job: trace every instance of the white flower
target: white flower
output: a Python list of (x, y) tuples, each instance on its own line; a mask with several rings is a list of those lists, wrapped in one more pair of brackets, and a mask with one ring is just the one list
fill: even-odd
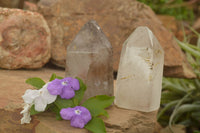
[(35, 105), (35, 110), (40, 112), (44, 111), (47, 105), (48, 104), (52, 103), (56, 100), (57, 96), (58, 95), (51, 95), (47, 89), (47, 87), (49, 83), (45, 84), (40, 90), (30, 90), (30, 89), (26, 91), (24, 95), (21, 97), (23, 98), (25, 103)]
[(57, 96), (55, 95), (51, 95), (48, 91), (47, 89), (48, 83), (46, 84), (39, 90), (32, 90), (30, 89), (26, 90), (25, 94), (22, 97), (25, 103), (24, 107), (22, 108), (24, 108), (21, 112), (22, 115), (23, 113), (23, 116), (21, 120), (21, 124), (28, 123), (30, 123), (31, 119), (30, 114), (30, 109), (32, 105), (35, 105), (35, 110), (40, 112), (44, 111), (47, 105), (48, 104), (52, 103), (56, 100)]
[(25, 104), (24, 108), (23, 106), (24, 110), (23, 110), (19, 113), (24, 115), (23, 116), (21, 120), (21, 124), (28, 123), (30, 123), (31, 119), (30, 114), (30, 109), (32, 105), (30, 104)]

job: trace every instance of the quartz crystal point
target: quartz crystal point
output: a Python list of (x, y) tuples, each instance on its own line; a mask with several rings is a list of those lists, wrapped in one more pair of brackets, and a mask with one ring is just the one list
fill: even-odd
[(138, 111), (149, 112), (154, 111), (158, 109), (160, 105), (161, 92), (162, 86), (163, 65), (164, 63), (164, 52), (161, 46), (156, 38), (150, 30), (146, 27), (138, 27), (130, 36), (124, 43), (121, 54), (120, 62), (117, 79), (116, 84), (116, 89), (114, 93), (115, 97), (115, 104), (119, 107), (127, 109), (130, 109)]
[(86, 23), (76, 36), (72, 43), (68, 46), (67, 50), (66, 67), (66, 76), (76, 77), (76, 76), (81, 78), (87, 86), (87, 89), (84, 96), (84, 100), (91, 97), (98, 95), (107, 95), (112, 96), (113, 94), (113, 66), (112, 57), (113, 59), (112, 47), (110, 43), (100, 28), (97, 24), (96, 21), (88, 21), (90, 22)]

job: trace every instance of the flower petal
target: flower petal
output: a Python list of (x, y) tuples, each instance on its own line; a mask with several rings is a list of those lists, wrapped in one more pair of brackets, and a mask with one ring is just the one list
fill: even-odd
[(32, 104), (25, 104), (22, 111), (19, 113), (22, 114), (29, 112), (30, 107), (31, 109)]
[(28, 113), (24, 113), (22, 118), (21, 119), (21, 124), (28, 123), (30, 123), (31, 119), (29, 111)]
[(66, 109), (61, 109), (60, 113), (61, 117), (65, 120), (71, 120), (72, 118), (75, 114), (74, 113), (74, 109), (72, 108), (64, 108)]
[(60, 95), (62, 92), (63, 85), (62, 84), (62, 80), (58, 79), (56, 79), (52, 81), (48, 84), (47, 88), (50, 94), (53, 95)]
[(45, 100), (47, 104), (53, 103), (56, 99), (57, 97), (57, 95), (51, 95), (47, 89), (47, 87), (49, 83), (46, 84), (46, 86), (45, 84), (41, 90), (40, 88), (41, 96), (43, 99), (44, 100)]
[(70, 84), (74, 90), (79, 90), (80, 88), (79, 80), (77, 79), (72, 79), (70, 82)]
[(80, 116), (82, 119), (82, 121), (83, 119), (86, 125), (92, 118), (92, 117), (88, 109), (84, 107), (80, 106), (76, 106), (80, 109), (78, 110), (81, 110), (81, 115)]
[(46, 105), (47, 107), (47, 102), (40, 96), (41, 97), (37, 97), (34, 102), (35, 104), (35, 110), (40, 112), (45, 111)]
[(74, 116), (71, 120), (71, 126), (79, 128), (83, 128), (85, 125), (84, 119), (83, 121), (82, 118), (79, 116)]
[(74, 78), (71, 77), (67, 77), (63, 79), (61, 80), (63, 81), (69, 82)]
[(52, 81), (48, 84), (47, 88), (50, 94), (53, 95), (60, 95), (62, 92), (63, 85), (62, 84), (62, 80), (56, 79)]
[(40, 95), (38, 90), (34, 90), (28, 89), (28, 91), (27, 89), (25, 93), (22, 97), (24, 101), (24, 102), (29, 104), (33, 103), (34, 99)]
[(63, 89), (63, 90), (60, 96), (62, 97), (60, 98), (69, 99), (70, 99), (74, 97), (75, 95), (75, 93), (73, 89), (69, 86), (65, 86)]
[(30, 115), (30, 111), (29, 111), (32, 105), (30, 104), (25, 104), (23, 108), (25, 108), (19, 113), (24, 115), (23, 116), (21, 119), (21, 124), (28, 123), (30, 123), (31, 119)]

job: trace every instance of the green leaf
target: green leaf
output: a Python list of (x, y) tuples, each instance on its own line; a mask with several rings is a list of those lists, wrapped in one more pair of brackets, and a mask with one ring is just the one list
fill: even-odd
[(181, 48), (190, 53), (197, 58), (200, 58), (200, 52), (196, 50), (195, 50), (184, 43), (180, 41), (177, 39), (175, 40), (177, 41)]
[(102, 115), (107, 117), (108, 119), (109, 115), (108, 112), (105, 110), (104, 110), (98, 115)]
[(35, 105), (32, 105), (30, 109), (30, 115), (33, 115), (41, 113), (41, 112), (36, 111), (35, 109)]
[(63, 77), (61, 77), (57, 76), (54, 72), (51, 76), (49, 81), (52, 81), (56, 79), (63, 79)]
[(62, 116), (61, 118), (60, 114), (56, 114), (56, 120), (62, 120)]
[(165, 107), (160, 109), (160, 110), (157, 116), (157, 119), (161, 119), (160, 118), (167, 110), (171, 108), (177, 104), (179, 100), (174, 101), (176, 100), (172, 101), (165, 105)]
[(49, 81), (54, 81), (52, 80), (56, 79), (56, 77), (57, 77), (55, 73), (54, 72), (51, 76)]
[(77, 106), (79, 105), (79, 103), (78, 99), (74, 98), (72, 98), (74, 105)]
[(73, 99), (67, 99), (69, 100), (65, 99), (62, 99), (59, 95), (54, 103), (59, 109), (71, 107), (74, 107), (75, 106), (72, 100)]
[(60, 109), (53, 103), (51, 105), (50, 103), (49, 109), (53, 112), (57, 114), (58, 113), (60, 113)]
[(63, 77), (57, 76), (57, 79), (63, 79)]
[(106, 133), (106, 130), (105, 125), (102, 119), (95, 117), (93, 118), (92, 119), (85, 127), (86, 129), (94, 133)]
[(49, 109), (56, 114), (56, 119), (58, 120), (62, 120), (62, 116), (61, 118), (60, 113), (61, 108), (60, 110), (53, 102), (51, 105), (50, 103)]
[(200, 131), (196, 130), (192, 133), (200, 133)]
[(45, 83), (42, 79), (35, 77), (34, 78), (30, 78), (26, 80), (26, 83), (31, 85), (37, 88), (38, 89), (42, 88), (45, 84)]
[(183, 105), (182, 105), (178, 108), (173, 116), (175, 117), (172, 118), (172, 122), (175, 118), (176, 116), (176, 120), (184, 113), (196, 111), (199, 111), (200, 109), (200, 105), (190, 104), (185, 104)]
[(108, 107), (112, 104), (114, 100), (114, 96), (112, 97), (105, 95), (100, 95), (90, 98), (83, 103), (82, 106), (86, 107), (90, 112), (93, 117), (100, 116), (98, 115), (103, 115), (107, 116), (107, 113), (105, 113), (104, 109)]
[(199, 111), (197, 112), (192, 112), (191, 114), (192, 118), (197, 120), (200, 121), (200, 112)]
[(169, 103), (169, 102), (177, 100), (181, 98), (182, 97), (178, 94), (170, 91), (163, 91), (162, 93), (161, 100), (161, 104)]
[(80, 103), (83, 97), (87, 87), (86, 86), (80, 78), (77, 77), (75, 78), (79, 80), (80, 88), (79, 90), (75, 91), (75, 95), (72, 99), (74, 103), (75, 106), (78, 106)]

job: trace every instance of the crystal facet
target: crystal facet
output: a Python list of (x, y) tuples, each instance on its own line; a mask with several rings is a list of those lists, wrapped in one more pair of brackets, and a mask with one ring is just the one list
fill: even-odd
[(90, 22), (86, 23), (76, 36), (72, 43), (68, 46), (67, 50), (66, 67), (66, 76), (77, 77), (75, 76), (82, 78), (86, 84), (87, 85), (87, 89), (84, 96), (84, 99), (94, 96), (99, 95), (107, 95), (112, 96), (113, 94), (113, 68), (112, 55), (113, 57), (112, 47), (110, 43), (100, 28), (95, 21), (88, 21)]
[(151, 31), (146, 27), (138, 27), (129, 37), (124, 43), (121, 54), (120, 62), (117, 79), (116, 84), (116, 89), (114, 93), (115, 97), (115, 103), (118, 107), (140, 111), (147, 112), (154, 111), (159, 108), (161, 95), (162, 83), (163, 68), (164, 60), (164, 52), (161, 46)]

